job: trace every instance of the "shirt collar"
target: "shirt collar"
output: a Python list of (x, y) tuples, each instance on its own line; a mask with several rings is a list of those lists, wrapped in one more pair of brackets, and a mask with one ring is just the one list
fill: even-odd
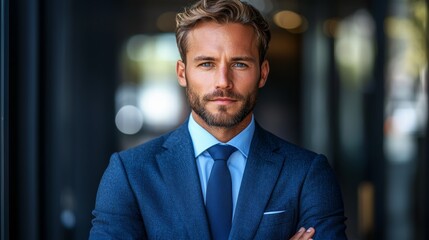
[[(195, 157), (197, 157), (209, 148), (214, 145), (219, 144), (223, 144), (207, 131), (196, 122), (193, 118), (191, 113), (188, 123), (188, 127), (191, 137), (193, 144), (194, 149)], [(247, 159), (250, 148), (250, 146), (255, 128), (254, 116), (252, 115), (251, 121), (247, 127), (237, 135), (225, 144), (227, 144), (236, 147)]]

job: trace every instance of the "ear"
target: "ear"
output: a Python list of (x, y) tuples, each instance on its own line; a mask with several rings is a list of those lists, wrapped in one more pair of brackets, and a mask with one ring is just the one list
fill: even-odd
[(176, 66), (176, 72), (178, 80), (179, 85), (183, 87), (185, 87), (187, 86), (186, 75), (186, 68), (185, 64), (182, 60), (178, 60)]
[(265, 84), (267, 80), (270, 68), (269, 69), (269, 64), (268, 60), (264, 60), (262, 64), (261, 65), (261, 69), (260, 78), (258, 86), (260, 88), (262, 88)]

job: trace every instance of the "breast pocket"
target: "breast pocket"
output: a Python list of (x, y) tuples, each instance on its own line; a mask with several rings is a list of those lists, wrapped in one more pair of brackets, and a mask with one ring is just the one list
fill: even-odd
[(263, 216), (258, 229), (255, 239), (288, 239), (294, 233), (296, 228), (295, 217), (295, 209), (286, 209), (281, 211), (276, 211), (266, 212)]

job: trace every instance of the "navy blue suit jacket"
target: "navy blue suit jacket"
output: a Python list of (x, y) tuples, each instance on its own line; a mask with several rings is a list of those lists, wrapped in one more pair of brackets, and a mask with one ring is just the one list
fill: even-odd
[[(210, 239), (210, 232), (192, 143), (187, 124), (183, 124), (179, 129), (134, 148), (112, 155), (110, 163), (103, 176), (98, 190), (92, 229), (90, 233), (90, 239)], [(230, 239), (289, 239), (301, 227), (313, 227), (317, 230), (314, 239), (346, 239), (345, 230), (345, 220), (341, 193), (333, 172), (324, 156), (302, 149), (279, 138), (264, 130), (257, 125), (252, 142), (238, 198), (230, 235)]]

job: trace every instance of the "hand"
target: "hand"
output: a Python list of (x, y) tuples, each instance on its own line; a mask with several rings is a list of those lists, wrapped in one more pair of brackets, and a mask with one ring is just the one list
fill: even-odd
[(314, 237), (315, 229), (311, 227), (306, 230), (305, 228), (301, 227), (299, 230), (290, 240), (312, 240), (313, 235)]

